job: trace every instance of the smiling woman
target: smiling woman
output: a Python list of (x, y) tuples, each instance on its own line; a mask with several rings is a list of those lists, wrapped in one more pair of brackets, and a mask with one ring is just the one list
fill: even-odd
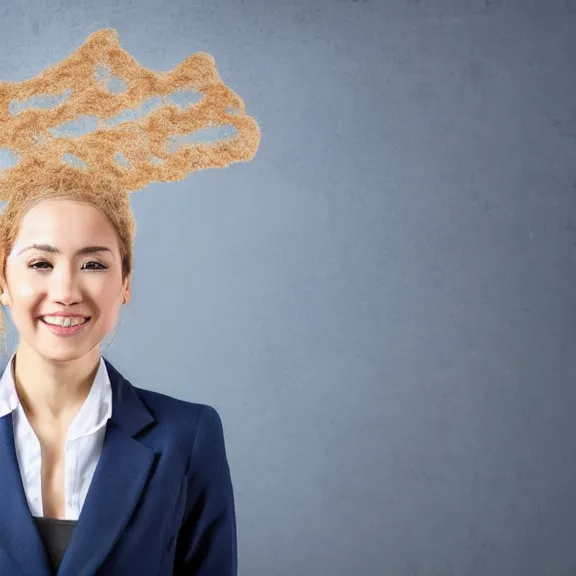
[[(237, 572), (236, 522), (234, 498), (220, 415), (210, 406), (181, 400), (133, 386), (101, 354), (101, 341), (115, 327), (121, 306), (130, 300), (135, 226), (128, 195), (152, 181), (179, 180), (192, 171), (252, 159), (259, 144), (258, 125), (243, 113), (243, 102), (220, 82), (211, 58), (205, 54), (190, 58), (172, 74), (156, 75), (144, 69), (119, 48), (115, 31), (96, 32), (75, 55), (44, 73), (51, 77), (38, 81), (38, 89), (61, 91), (67, 81), (76, 80), (76, 91), (52, 113), (20, 108), (9, 117), (9, 99), (34, 94), (34, 82), (0, 83), (0, 146), (10, 146), (21, 155), (20, 163), (0, 175), (0, 199), (8, 201), (0, 217), (0, 303), (10, 314), (19, 335), (18, 345), (0, 379), (0, 574), (64, 575), (167, 576), (175, 574), (203, 576), (235, 576)], [(93, 134), (71, 139), (53, 137), (49, 128), (56, 119), (69, 119), (86, 107), (113, 118), (121, 108), (123, 97), (134, 106), (154, 87), (165, 95), (174, 85), (199, 89), (204, 99), (186, 111), (170, 104), (131, 126), (99, 126)], [(212, 145), (185, 145), (171, 155), (165, 149), (171, 129), (181, 133), (228, 121), (238, 129), (232, 139)], [(90, 68), (98, 58), (106, 60), (115, 74), (128, 78), (123, 96), (106, 93), (90, 79)], [(116, 146), (129, 157), (131, 169), (121, 170), (111, 163)], [(80, 168), (61, 161), (63, 156), (74, 154), (85, 157)], [(32, 125), (40, 134), (27, 133)], [(138, 147), (148, 141), (149, 151)]]

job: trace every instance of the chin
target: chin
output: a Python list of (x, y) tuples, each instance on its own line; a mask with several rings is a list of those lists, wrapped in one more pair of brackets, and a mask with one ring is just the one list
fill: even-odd
[(46, 360), (53, 363), (67, 363), (74, 362), (79, 360), (85, 356), (85, 354), (79, 351), (62, 351), (60, 352), (51, 350), (49, 353), (40, 353), (41, 356)]
[(54, 363), (67, 363), (77, 361), (85, 357), (96, 349), (99, 354), (99, 341), (95, 342), (83, 342), (82, 344), (64, 343), (50, 343), (44, 342), (35, 344), (29, 343), (30, 347), (42, 358), (46, 361)]
[(45, 350), (36, 350), (37, 353), (46, 361), (53, 363), (69, 363), (77, 361), (86, 356), (86, 352), (77, 349), (75, 350), (56, 350), (52, 349), (47, 351)]

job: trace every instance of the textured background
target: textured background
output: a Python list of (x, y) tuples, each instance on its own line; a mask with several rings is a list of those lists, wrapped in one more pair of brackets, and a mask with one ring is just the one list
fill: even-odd
[(98, 28), (116, 27), (122, 45), (146, 67), (166, 71), (194, 51), (211, 52), (225, 82), (241, 95), (263, 130), (261, 150), (252, 163), (196, 174), (177, 184), (152, 186), (132, 198), (138, 225), (134, 297), (106, 354), (134, 384), (216, 406), (223, 418), (237, 501), (241, 576), (572, 576), (576, 574), (576, 457), (574, 453), (576, 386), (576, 0), (172, 0), (2, 1), (0, 8), (0, 79), (23, 80), (66, 56)]

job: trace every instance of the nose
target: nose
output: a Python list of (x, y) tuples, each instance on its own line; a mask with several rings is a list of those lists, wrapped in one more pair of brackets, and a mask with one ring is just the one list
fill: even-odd
[(64, 266), (60, 266), (55, 268), (51, 276), (50, 295), (53, 302), (60, 305), (67, 307), (82, 301), (80, 285), (77, 276), (72, 267)]

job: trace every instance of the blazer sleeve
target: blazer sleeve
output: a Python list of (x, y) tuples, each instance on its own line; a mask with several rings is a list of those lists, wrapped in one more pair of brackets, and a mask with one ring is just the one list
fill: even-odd
[(203, 405), (198, 420), (197, 429), (188, 465), (186, 505), (184, 518), (178, 534), (175, 553), (174, 576), (237, 576), (237, 534), (234, 498), (230, 471), (226, 453), (222, 423), (218, 412), (210, 406)]

